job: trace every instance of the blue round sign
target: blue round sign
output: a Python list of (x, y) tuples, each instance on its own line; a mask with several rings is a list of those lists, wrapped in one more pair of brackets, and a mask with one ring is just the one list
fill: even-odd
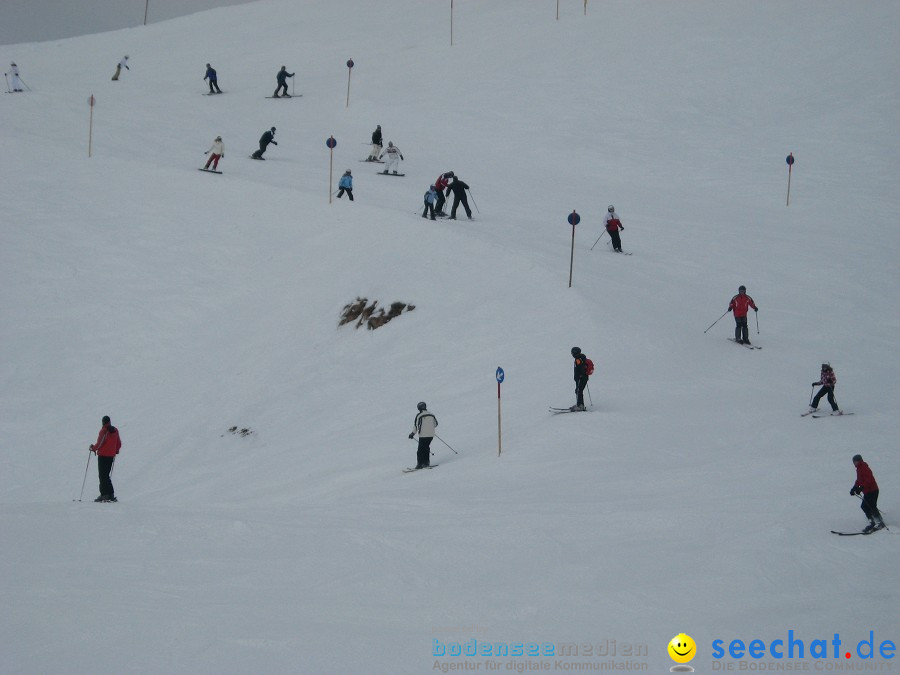
[(354, 65), (354, 63), (352, 59), (349, 59), (346, 64), (348, 68), (352, 68)]
[(328, 148), (332, 148), (336, 147), (336, 141), (333, 136), (328, 139), (327, 138), (326, 144)]
[(577, 225), (580, 221), (580, 216), (574, 210), (567, 218), (569, 224), (573, 225)]
[(504, 370), (500, 367), (498, 367), (496, 373), (496, 378), (498, 383), (502, 383), (504, 381), (505, 375)]
[(793, 156), (792, 153), (788, 155), (786, 159), (786, 163), (791, 166), (794, 162), (795, 161)]

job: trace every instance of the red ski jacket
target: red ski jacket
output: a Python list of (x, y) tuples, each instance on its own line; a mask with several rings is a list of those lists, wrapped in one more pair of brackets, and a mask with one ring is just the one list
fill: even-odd
[(735, 317), (744, 317), (747, 315), (749, 308), (758, 309), (750, 296), (746, 294), (738, 294), (733, 297), (729, 305), (728, 310), (733, 312)]
[(861, 488), (864, 494), (868, 494), (879, 489), (876, 481), (867, 463), (861, 460), (856, 466), (857, 474), (857, 479), (855, 485)]
[(98, 456), (113, 457), (117, 455), (121, 447), (121, 442), (117, 428), (111, 425), (106, 425), (100, 430), (97, 441), (91, 448)]

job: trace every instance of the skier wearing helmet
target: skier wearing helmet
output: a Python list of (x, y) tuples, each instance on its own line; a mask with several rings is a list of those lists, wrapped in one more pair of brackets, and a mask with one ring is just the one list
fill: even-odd
[(810, 413), (815, 412), (822, 397), (827, 395), (827, 399), (832, 408), (832, 415), (838, 415), (842, 414), (835, 400), (834, 391), (836, 384), (836, 375), (829, 363), (822, 363), (819, 381), (812, 383), (813, 387), (820, 385), (822, 387), (812, 400), (810, 404)]
[(569, 409), (575, 411), (585, 411), (584, 398), (584, 390), (588, 384), (589, 376), (588, 359), (579, 347), (572, 347), (571, 354), (574, 360), (574, 375), (577, 404)]
[(414, 430), (409, 434), (408, 438), (412, 440), (417, 433), (418, 435), (417, 460), (416, 469), (426, 468), (430, 466), (430, 445), (435, 434), (438, 422), (435, 416), (427, 410), (427, 406), (425, 402), (419, 402), (417, 405), (418, 412), (414, 420)]
[(613, 251), (622, 253), (622, 247), (619, 232), (624, 228), (613, 205), (609, 205), (607, 213), (605, 217), (605, 225), (606, 229), (609, 234), (612, 243)]
[(339, 190), (337, 196), (339, 200), (346, 191), (350, 201), (354, 200), (353, 194), (352, 177), (350, 169), (347, 169), (339, 181)]
[(401, 150), (390, 141), (387, 148), (377, 157), (380, 161), (386, 154), (385, 167), (383, 174), (388, 174), (390, 170), (395, 175), (398, 173), (397, 168), (399, 165), (399, 161), (404, 159)]
[(732, 311), (736, 322), (735, 333), (735, 341), (740, 344), (745, 344), (750, 345), (748, 330), (747, 315), (750, 307), (757, 313), (758, 309), (751, 296), (746, 294), (746, 287), (742, 285), (739, 288), (739, 293), (732, 298), (726, 311)]

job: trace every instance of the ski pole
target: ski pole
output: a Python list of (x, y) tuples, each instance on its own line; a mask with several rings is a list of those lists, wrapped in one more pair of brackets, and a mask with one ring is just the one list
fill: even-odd
[(472, 199), (473, 204), (480, 215), (480, 210), (477, 206), (477, 204), (474, 199), (474, 197), (470, 189), (468, 190), (469, 194), (469, 195)]
[(439, 436), (436, 433), (435, 436), (439, 440), (456, 454), (460, 454), (456, 451)]
[(594, 243), (591, 248), (590, 250), (593, 250), (596, 245), (600, 240), (606, 232), (606, 230), (604, 230)]
[(714, 326), (719, 321), (726, 315), (727, 315), (730, 310), (731, 309), (729, 309), (715, 321), (704, 331), (704, 334)]
[(19, 79), (29, 92), (33, 90), (30, 87), (20, 76)]
[(586, 389), (588, 393), (589, 401), (590, 405), (592, 406), (593, 404), (591, 395), (590, 393), (589, 384), (590, 383), (586, 384)]
[(7, 90), (6, 93), (12, 93), (12, 92), (9, 85), (8, 73), (4, 73), (4, 78), (5, 76)]
[(84, 487), (85, 489), (86, 479), (87, 475), (91, 456), (92, 453), (90, 449), (89, 450), (85, 472), (82, 486), (80, 495), (77, 501), (81, 502), (83, 497)]
[(812, 385), (810, 400), (809, 405), (809, 407), (812, 407), (812, 404), (814, 396), (815, 388), (815, 384)]
[(757, 334), (759, 334), (760, 333), (759, 328), (758, 316), (758, 312), (755, 311), (756, 324), (757, 330)]

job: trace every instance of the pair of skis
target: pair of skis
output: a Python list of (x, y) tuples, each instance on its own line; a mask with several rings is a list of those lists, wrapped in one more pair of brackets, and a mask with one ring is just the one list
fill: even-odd
[(811, 416), (817, 419), (821, 418), (834, 417), (839, 417), (853, 415), (853, 412), (827, 413), (819, 413), (816, 409), (801, 413), (801, 417)]
[(739, 342), (734, 338), (727, 338), (728, 340), (740, 345), (748, 349), (752, 350), (756, 349), (758, 350), (763, 347), (743, 342)]
[(411, 467), (403, 469), (403, 473), (410, 473), (418, 471), (425, 469), (432, 469), (438, 466), (438, 464), (433, 464), (423, 467), (419, 467), (417, 468)]
[(582, 412), (586, 412), (591, 409), (586, 407), (584, 410), (579, 410), (573, 406), (573, 407), (560, 408), (554, 407), (549, 407), (549, 412), (554, 415), (567, 413)]
[(886, 529), (886, 526), (882, 526), (874, 529), (852, 532), (844, 532), (832, 530), (830, 532), (839, 536), (855, 536), (862, 535), (864, 536), (872, 534), (882, 529)]

